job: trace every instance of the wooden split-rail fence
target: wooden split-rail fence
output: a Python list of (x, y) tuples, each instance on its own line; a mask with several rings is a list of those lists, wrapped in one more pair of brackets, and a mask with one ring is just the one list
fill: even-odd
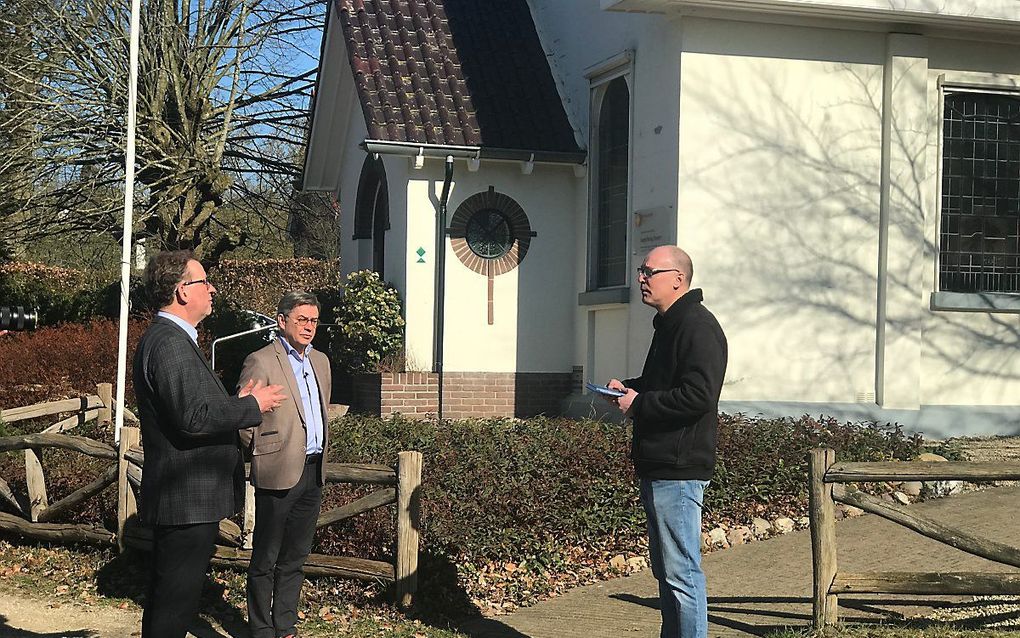
[(1020, 567), (1020, 551), (1016, 548), (949, 526), (901, 505), (889, 503), (843, 484), (888, 481), (928, 481), (963, 480), (975, 482), (1005, 480), (1020, 480), (1020, 464), (999, 462), (837, 462), (832, 449), (815, 449), (809, 455), (809, 499), (813, 568), (813, 624), (818, 629), (838, 623), (838, 595), (848, 593), (937, 595), (1020, 595), (1020, 573), (950, 572), (846, 572), (838, 570), (835, 530), (835, 502), (851, 505), (899, 524), (924, 536), (977, 556), (1005, 565)]
[[(24, 451), (26, 494), (16, 493), (5, 479), (0, 476), (0, 498), (15, 514), (0, 511), (0, 532), (37, 540), (142, 549), (151, 547), (151, 530), (137, 524), (137, 497), (144, 465), (144, 454), (135, 417), (127, 411), (118, 449), (104, 442), (67, 433), (73, 428), (96, 418), (105, 424), (112, 421), (112, 393), (110, 384), (101, 384), (96, 395), (0, 411), (0, 422), (7, 423), (73, 413), (36, 434), (0, 437), (0, 452)], [(327, 463), (326, 483), (346, 483), (379, 486), (376, 490), (352, 502), (320, 514), (316, 527), (323, 527), (383, 506), (396, 505), (396, 550), (393, 562), (352, 557), (311, 554), (305, 564), (305, 574), (347, 577), (393, 584), (398, 602), (409, 605), (416, 590), (419, 541), (422, 458), (421, 452), (399, 452), (396, 465)], [(48, 503), (42, 452), (46, 448), (69, 450), (112, 462), (97, 479), (53, 503)], [(221, 520), (213, 563), (245, 570), (249, 561), (254, 520), (254, 488), (248, 483), (241, 527), (229, 519)], [(117, 531), (110, 531), (102, 527), (58, 522), (76, 507), (117, 483)]]

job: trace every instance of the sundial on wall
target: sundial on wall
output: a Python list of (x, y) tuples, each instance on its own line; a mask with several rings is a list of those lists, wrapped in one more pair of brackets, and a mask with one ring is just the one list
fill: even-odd
[(475, 194), (469, 197), (457, 208), (450, 223), (449, 234), (454, 252), (465, 266), (488, 278), (488, 293), (487, 308), (489, 325), (494, 324), (494, 277), (510, 271), (523, 261), (531, 241), (536, 235), (531, 229), (527, 216), (519, 204), (509, 196), (496, 192), (491, 185), (487, 191)]

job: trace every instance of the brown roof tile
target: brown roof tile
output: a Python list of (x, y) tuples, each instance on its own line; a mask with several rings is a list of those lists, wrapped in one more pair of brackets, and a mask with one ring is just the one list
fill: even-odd
[(578, 148), (525, 0), (335, 0), (348, 55), (370, 138), (387, 141), (576, 153)]

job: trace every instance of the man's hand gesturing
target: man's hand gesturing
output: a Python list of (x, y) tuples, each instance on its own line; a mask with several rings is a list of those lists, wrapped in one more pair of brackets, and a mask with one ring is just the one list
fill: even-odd
[(259, 405), (260, 412), (264, 413), (271, 411), (287, 399), (286, 395), (282, 393), (283, 386), (279, 385), (263, 385), (261, 381), (254, 380), (250, 380), (239, 390), (238, 397), (242, 398), (250, 395), (255, 397)]

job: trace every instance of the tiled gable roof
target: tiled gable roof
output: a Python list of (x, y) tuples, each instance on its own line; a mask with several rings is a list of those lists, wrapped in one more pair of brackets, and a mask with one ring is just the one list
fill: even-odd
[(352, 71), (371, 140), (572, 153), (580, 153), (525, 0), (335, 0)]

